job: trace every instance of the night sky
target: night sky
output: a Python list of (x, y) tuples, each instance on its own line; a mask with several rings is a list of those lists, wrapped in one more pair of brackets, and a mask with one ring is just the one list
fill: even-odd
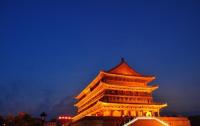
[(189, 115), (200, 114), (200, 9), (200, 2), (191, 0), (185, 1), (168, 1), (164, 0), (158, 1), (145, 1), (141, 0), (137, 1), (132, 0), (128, 1), (122, 0), (107, 1), (98, 0), (87, 1), (65, 0), (61, 1), (27, 0), (1, 0), (0, 3), (0, 115), (15, 114), (19, 112), (24, 111), (37, 116), (44, 110), (51, 118), (59, 114), (74, 114), (74, 110), (73, 105), (75, 96), (98, 74), (99, 70), (108, 70), (116, 65), (120, 62), (120, 58), (124, 57), (127, 62), (131, 66), (138, 72), (145, 75), (155, 75), (157, 79), (152, 84), (158, 84), (159, 88), (154, 94), (156, 100), (162, 102), (167, 102), (169, 107), (165, 110), (176, 114), (185, 114)]

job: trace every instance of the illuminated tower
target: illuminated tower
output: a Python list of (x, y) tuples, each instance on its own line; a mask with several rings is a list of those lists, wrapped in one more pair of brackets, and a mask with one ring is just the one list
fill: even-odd
[(134, 117), (141, 116), (160, 116), (160, 109), (167, 106), (167, 104), (156, 103), (153, 101), (152, 92), (159, 87), (157, 85), (149, 86), (148, 84), (156, 78), (153, 76), (145, 76), (138, 73), (133, 69), (122, 59), (120, 64), (108, 71), (100, 71), (96, 78), (77, 96), (76, 95), (77, 102), (75, 105), (78, 109), (77, 116), (73, 117), (73, 121), (76, 121), (86, 116), (111, 116), (115, 117), (130, 116)]

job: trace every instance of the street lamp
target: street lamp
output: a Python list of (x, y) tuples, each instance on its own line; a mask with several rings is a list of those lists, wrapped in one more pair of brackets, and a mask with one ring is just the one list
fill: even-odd
[(44, 126), (45, 119), (47, 115), (45, 112), (42, 112), (40, 115), (42, 121), (42, 125)]

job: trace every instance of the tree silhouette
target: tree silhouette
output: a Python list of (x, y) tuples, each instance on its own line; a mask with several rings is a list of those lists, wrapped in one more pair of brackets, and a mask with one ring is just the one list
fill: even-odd
[(17, 114), (19, 115), (15, 116), (14, 121), (14, 126), (41, 126), (41, 123), (39, 122), (34, 118), (30, 115), (26, 113), (22, 114)]
[(2, 118), (4, 117), (0, 115), (0, 126), (4, 126), (3, 125), (5, 122), (4, 118)]

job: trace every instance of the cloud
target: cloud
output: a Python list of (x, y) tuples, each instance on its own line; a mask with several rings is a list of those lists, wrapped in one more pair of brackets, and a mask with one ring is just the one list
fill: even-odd
[(75, 113), (75, 108), (74, 106), (75, 100), (73, 95), (69, 95), (71, 96), (67, 96), (62, 99), (56, 104), (54, 105), (50, 111), (50, 115), (52, 115), (52, 117), (55, 117), (59, 115), (74, 115)]
[[(1, 88), (0, 96), (0, 110), (2, 114), (6, 114), (12, 112), (12, 113), (16, 113), (23, 110), (28, 111), (30, 111), (31, 108), (30, 107), (32, 107), (27, 104), (30, 102), (27, 102), (30, 101), (29, 95), (31, 97), (29, 94), (31, 94), (34, 92), (30, 89), (32, 89), (26, 81), (19, 80), (11, 82), (10, 83), (2, 84), (0, 88)], [(28, 103), (26, 104), (24, 103)], [(28, 105), (29, 107), (28, 109)]]
[(1, 88), (0, 95), (0, 114), (5, 115), (10, 114), (8, 113), (16, 114), (21, 111), (29, 113), (34, 115), (35, 116), (39, 117), (40, 113), (44, 111), (48, 114), (48, 118), (53, 118), (61, 114), (68, 115), (74, 115), (75, 113), (75, 107), (73, 106), (75, 101), (74, 96), (70, 95), (63, 98), (57, 94), (61, 92), (57, 92), (46, 85), (44, 86), (45, 85), (38, 86), (39, 84), (38, 83), (22, 80), (17, 80), (9, 83), (5, 83), (0, 85), (0, 90)]
[(19, 112), (23, 111), (37, 116), (43, 111), (49, 111), (55, 99), (55, 95), (54, 91), (49, 88), (47, 87), (49, 86), (40, 85), (39, 83), (35, 82), (28, 81), (24, 80), (18, 80), (7, 83), (4, 83), (0, 85), (1, 90), (0, 93), (0, 111), (2, 115), (6, 115), (9, 113), (17, 114)]

